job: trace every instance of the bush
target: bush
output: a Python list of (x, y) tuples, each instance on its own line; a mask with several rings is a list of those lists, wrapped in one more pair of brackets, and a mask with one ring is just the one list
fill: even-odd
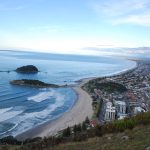
[(97, 125), (95, 128), (95, 135), (99, 137), (103, 135), (102, 126)]
[(135, 118), (138, 124), (140, 124), (145, 125), (150, 124), (150, 110), (149, 112), (143, 113), (141, 113), (135, 116)]
[(12, 136), (8, 136), (6, 137), (5, 137), (1, 139), (0, 140), (0, 144), (7, 144), (16, 145), (20, 145), (22, 143), (16, 139)]

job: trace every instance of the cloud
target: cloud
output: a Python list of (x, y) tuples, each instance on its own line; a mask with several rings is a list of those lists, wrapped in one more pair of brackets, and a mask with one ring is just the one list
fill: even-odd
[(94, 2), (91, 2), (91, 5), (94, 11), (101, 17), (114, 24), (124, 24), (126, 23), (139, 25), (146, 26), (150, 26), (150, 13), (149, 9), (150, 5), (150, 0), (126, 0), (122, 1), (118, 0), (94, 0)]
[(133, 48), (125, 47), (115, 47), (111, 48), (107, 47), (109, 48), (94, 47), (85, 47), (81, 49), (84, 50), (92, 51), (99, 55), (104, 55), (119, 56), (139, 56), (144, 55), (142, 56), (146, 55), (145, 56), (150, 54), (150, 47), (137, 47)]
[(113, 25), (114, 24), (130, 24), (128, 23), (133, 24), (144, 26), (146, 26), (150, 27), (150, 12), (148, 12), (144, 14), (133, 15), (129, 15), (121, 18), (122, 17), (112, 20)]
[(127, 0), (123, 1), (117, 0), (111, 0), (103, 1), (105, 0), (100, 1), (96, 0), (92, 5), (94, 10), (101, 14), (105, 16), (120, 16), (130, 13), (134, 13), (134, 11), (136, 11), (140, 9), (141, 11), (141, 9), (145, 9), (145, 8), (149, 2), (149, 0)]

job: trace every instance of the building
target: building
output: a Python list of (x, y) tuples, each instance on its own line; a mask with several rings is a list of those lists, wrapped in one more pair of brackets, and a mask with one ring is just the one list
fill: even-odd
[(117, 114), (118, 118), (118, 120), (121, 120), (127, 117), (127, 114)]
[(90, 124), (92, 127), (96, 127), (97, 125), (97, 124), (96, 120), (92, 120), (91, 119)]
[(115, 107), (113, 107), (112, 102), (107, 102), (105, 106), (106, 107), (105, 112), (104, 120), (107, 121), (111, 121), (115, 119), (115, 115), (116, 111)]
[(117, 114), (120, 114), (118, 113), (122, 114), (126, 114), (126, 103), (123, 101), (115, 101), (115, 105)]
[(143, 108), (139, 107), (135, 107), (134, 110), (134, 114), (139, 114), (137, 113), (145, 112), (145, 110)]
[(126, 103), (123, 101), (115, 101), (115, 104), (117, 117), (119, 120), (123, 119), (127, 117), (126, 110), (127, 106), (126, 108)]

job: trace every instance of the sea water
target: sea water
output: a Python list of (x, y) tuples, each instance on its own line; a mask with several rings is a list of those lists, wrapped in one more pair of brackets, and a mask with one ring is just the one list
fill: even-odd
[[(27, 52), (11, 51), (0, 51), (0, 137), (11, 135), (15, 136), (34, 127), (43, 123), (57, 118), (61, 116), (64, 112), (69, 111), (74, 104), (77, 98), (76, 93), (70, 88), (39, 88), (19, 86), (11, 85), (9, 81), (17, 79), (35, 79), (40, 80), (44, 82), (61, 85), (68, 84), (75, 84), (75, 81), (85, 78), (93, 77), (104, 76), (116, 73), (135, 67), (135, 62), (119, 58), (105, 57), (84, 56), (72, 55), (65, 55), (42, 53)], [(41, 71), (36, 74), (24, 74), (16, 73), (14, 70), (18, 67), (24, 66), (25, 65), (35, 65)], [(10, 72), (2, 72), (4, 71), (12, 71)]]

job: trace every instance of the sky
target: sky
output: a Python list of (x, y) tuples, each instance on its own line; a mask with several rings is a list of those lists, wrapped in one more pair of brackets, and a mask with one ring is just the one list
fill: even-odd
[[(150, 35), (150, 0), (0, 0), (0, 49), (24, 50), (35, 51), (58, 53), (80, 54), (97, 55), (110, 53), (114, 53), (114, 48), (118, 47), (117, 53), (120, 51), (125, 54), (130, 53), (135, 53), (135, 51), (142, 54), (150, 50), (150, 41), (149, 43)], [(125, 48), (130, 48), (128, 50)], [(123, 50), (119, 48), (123, 48)]]

